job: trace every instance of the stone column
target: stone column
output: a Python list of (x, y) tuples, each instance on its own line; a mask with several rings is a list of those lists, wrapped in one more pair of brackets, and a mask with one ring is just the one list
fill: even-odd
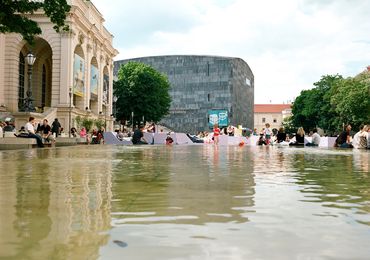
[(0, 46), (2, 46), (0, 49), (0, 111), (6, 110), (4, 109), (6, 108), (1, 105), (3, 105), (5, 106), (5, 85), (4, 78), (5, 70), (4, 72), (5, 60), (5, 34), (0, 34)]

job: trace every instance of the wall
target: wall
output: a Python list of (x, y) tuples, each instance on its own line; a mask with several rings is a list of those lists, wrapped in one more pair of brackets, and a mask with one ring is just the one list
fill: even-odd
[[(241, 124), (249, 127), (253, 126), (253, 108), (253, 93), (254, 95), (253, 75), (247, 64), (240, 59), (226, 57), (206, 56), (177, 55), (175, 56), (161, 56), (147, 57), (118, 61), (115, 62), (115, 66), (114, 75), (116, 76), (120, 65), (125, 64), (130, 61), (141, 62), (150, 65), (156, 69), (167, 75), (171, 85), (170, 95), (172, 99), (169, 115), (160, 122), (177, 132), (182, 132), (195, 133), (199, 131), (209, 130), (208, 123), (208, 110), (215, 109), (224, 109), (230, 111), (233, 106), (235, 110), (232, 114), (231, 122), (236, 125)], [(252, 80), (251, 86), (247, 88), (245, 82), (247, 76)]]

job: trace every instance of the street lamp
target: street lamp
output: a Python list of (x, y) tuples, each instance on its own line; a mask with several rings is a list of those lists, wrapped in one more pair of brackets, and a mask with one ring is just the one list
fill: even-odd
[(27, 62), (28, 66), (28, 89), (26, 93), (27, 97), (24, 99), (24, 103), (23, 107), (24, 111), (29, 112), (34, 112), (35, 110), (33, 103), (32, 92), (32, 67), (36, 59), (36, 57), (31, 51), (26, 57)]
[(69, 91), (69, 138), (71, 138), (71, 118), (72, 102), (72, 89), (70, 86)]

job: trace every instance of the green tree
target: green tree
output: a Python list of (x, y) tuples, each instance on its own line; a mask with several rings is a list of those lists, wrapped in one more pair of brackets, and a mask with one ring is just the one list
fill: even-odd
[(41, 34), (41, 30), (37, 23), (27, 17), (27, 14), (31, 14), (39, 9), (43, 9), (45, 13), (50, 19), (54, 26), (53, 28), (58, 32), (61, 30), (68, 31), (68, 27), (65, 23), (66, 15), (70, 10), (70, 5), (68, 5), (66, 0), (49, 0), (39, 1), (17, 0), (18, 1), (10, 0), (1, 0), (0, 17), (0, 33), (10, 33), (12, 32), (21, 34), (27, 42), (32, 43), (35, 35)]
[(320, 81), (314, 83), (315, 88), (308, 90), (303, 90), (300, 95), (296, 99), (292, 107), (292, 113), (293, 115), (291, 120), (294, 127), (298, 127), (302, 126), (307, 132), (315, 127), (319, 127), (330, 133), (334, 132), (337, 128), (337, 124), (336, 122), (338, 117), (337, 112), (331, 102), (331, 99), (334, 86), (338, 85), (343, 80), (342, 76), (338, 75), (327, 75), (322, 77)]
[(144, 116), (145, 121), (151, 121), (158, 122), (168, 113), (171, 101), (169, 93), (170, 85), (167, 77), (148, 65), (136, 62), (130, 62), (120, 67), (118, 73), (118, 81), (114, 82), (114, 94), (117, 98), (117, 118), (125, 120), (131, 120), (131, 112), (134, 112), (134, 124), (138, 124)]
[(338, 115), (336, 123), (339, 130), (343, 123), (346, 124), (351, 124), (356, 130), (361, 124), (365, 123), (365, 124), (370, 122), (370, 83), (366, 81), (360, 79), (352, 78), (348, 78), (343, 80), (336, 85), (333, 90), (333, 93), (330, 100), (333, 107), (335, 107), (335, 110)]

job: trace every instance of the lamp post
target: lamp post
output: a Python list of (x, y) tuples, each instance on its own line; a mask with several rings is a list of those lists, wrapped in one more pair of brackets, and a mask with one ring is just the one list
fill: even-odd
[(71, 118), (72, 102), (72, 89), (70, 86), (69, 91), (69, 138), (71, 138)]
[(27, 62), (28, 66), (28, 89), (26, 93), (27, 97), (24, 99), (23, 110), (26, 112), (34, 112), (35, 110), (33, 103), (32, 92), (32, 67), (36, 59), (36, 57), (31, 51), (26, 57)]

